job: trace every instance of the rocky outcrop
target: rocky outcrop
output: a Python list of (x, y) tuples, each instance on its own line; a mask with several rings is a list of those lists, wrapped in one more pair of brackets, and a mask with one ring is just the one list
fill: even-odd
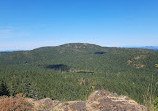
[(42, 111), (49, 111), (53, 110), (58, 111), (147, 111), (147, 109), (145, 106), (141, 105), (140, 105), (136, 102), (125, 96), (119, 96), (115, 93), (112, 93), (108, 91), (104, 90), (99, 90), (94, 92), (89, 96), (87, 101), (74, 101), (62, 102), (54, 100), (52, 100), (49, 98), (44, 99), (36, 101), (32, 99), (28, 99), (28, 101), (34, 105), (35, 110)]

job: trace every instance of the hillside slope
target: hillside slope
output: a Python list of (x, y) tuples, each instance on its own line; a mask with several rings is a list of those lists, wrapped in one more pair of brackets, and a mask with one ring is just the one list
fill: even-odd
[(36, 98), (39, 99), (47, 97), (54, 99), (65, 101), (70, 100), (86, 100), (88, 96), (92, 91), (100, 89), (106, 89), (112, 92), (116, 92), (119, 94), (127, 95), (128, 96), (140, 103), (144, 103), (146, 101), (150, 98), (155, 98), (158, 94), (158, 88), (157, 84), (158, 76), (158, 71), (154, 64), (158, 64), (158, 51), (151, 50), (145, 49), (140, 49), (107, 47), (103, 47), (96, 45), (92, 44), (78, 43), (72, 43), (54, 47), (45, 47), (39, 48), (29, 51), (4, 52), (0, 52), (0, 80), (3, 80), (5, 83), (10, 95), (14, 95), (18, 93), (24, 93), (28, 97)]

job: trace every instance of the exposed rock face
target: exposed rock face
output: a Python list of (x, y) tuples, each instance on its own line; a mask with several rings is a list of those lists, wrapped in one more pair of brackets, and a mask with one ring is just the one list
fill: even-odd
[(52, 100), (48, 98), (37, 101), (31, 100), (33, 99), (27, 100), (30, 102), (33, 104), (34, 104), (36, 110), (41, 111), (48, 111), (52, 110), (63, 111), (147, 111), (147, 108), (144, 106), (139, 104), (133, 100), (132, 100), (125, 96), (118, 96), (117, 94), (109, 92), (110, 91), (103, 90), (99, 90), (94, 92), (89, 96), (87, 101), (74, 101), (62, 102), (54, 100)]
[(145, 107), (141, 105), (140, 105), (133, 100), (132, 100), (125, 96), (118, 96), (117, 94), (109, 92), (110, 91), (102, 90), (98, 90), (100, 91), (96, 91), (90, 95), (87, 102), (91, 108), (92, 109), (94, 109), (90, 111), (147, 111), (146, 107)]

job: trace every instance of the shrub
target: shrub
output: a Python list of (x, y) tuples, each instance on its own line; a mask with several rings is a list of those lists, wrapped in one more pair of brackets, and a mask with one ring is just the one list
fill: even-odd
[(158, 98), (156, 98), (154, 102), (154, 107), (155, 111), (158, 111)]
[(15, 97), (9, 96), (11, 97), (3, 96), (0, 100), (0, 107), (1, 111), (30, 111), (32, 109), (32, 105), (25, 100), (25, 96), (24, 95), (20, 93), (21, 94), (17, 94)]

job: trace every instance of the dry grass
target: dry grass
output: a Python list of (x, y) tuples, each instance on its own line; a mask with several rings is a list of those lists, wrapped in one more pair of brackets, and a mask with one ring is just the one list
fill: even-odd
[(17, 94), (16, 97), (12, 97), (11, 95), (11, 97), (7, 97), (6, 95), (6, 97), (2, 97), (0, 100), (0, 107), (1, 111), (31, 111), (32, 109), (32, 105), (28, 103), (25, 99), (25, 96), (24, 95), (20, 93), (21, 94)]

